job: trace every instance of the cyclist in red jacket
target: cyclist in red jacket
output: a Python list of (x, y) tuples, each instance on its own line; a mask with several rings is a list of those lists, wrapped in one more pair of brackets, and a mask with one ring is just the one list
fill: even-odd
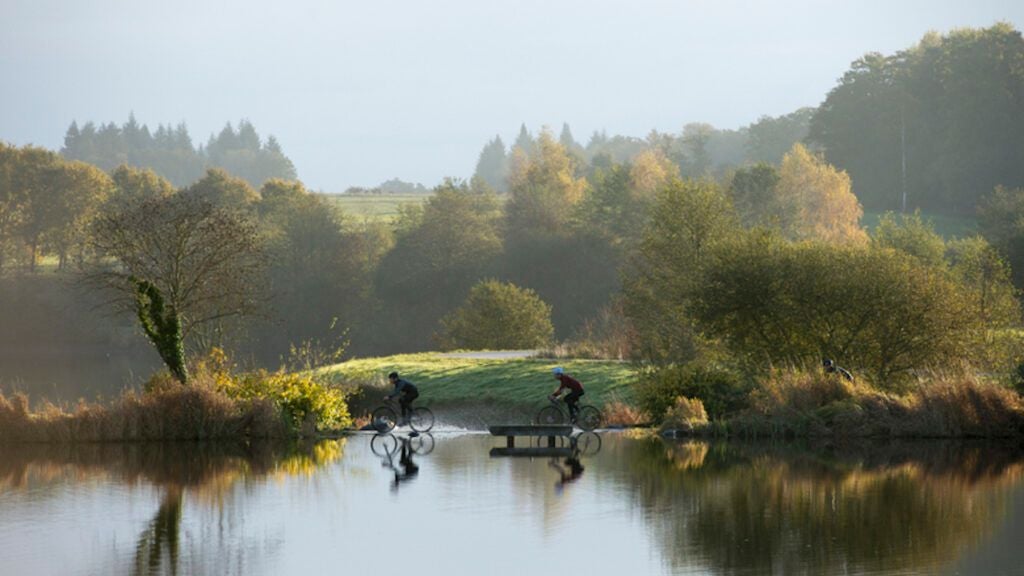
[(577, 415), (579, 411), (578, 404), (579, 398), (585, 393), (582, 385), (579, 381), (565, 373), (563, 367), (555, 367), (553, 370), (553, 375), (560, 383), (559, 388), (549, 397), (552, 399), (558, 398), (563, 390), (568, 389), (571, 391), (565, 396), (564, 400), (568, 407), (570, 416), (571, 423), (575, 424)]

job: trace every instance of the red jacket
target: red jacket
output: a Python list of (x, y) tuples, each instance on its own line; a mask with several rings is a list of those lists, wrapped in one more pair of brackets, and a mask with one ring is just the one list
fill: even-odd
[(567, 388), (575, 392), (583, 392), (583, 385), (577, 380), (565, 374), (561, 374), (556, 377), (560, 382), (560, 388), (555, 392), (555, 396), (561, 395), (562, 390)]

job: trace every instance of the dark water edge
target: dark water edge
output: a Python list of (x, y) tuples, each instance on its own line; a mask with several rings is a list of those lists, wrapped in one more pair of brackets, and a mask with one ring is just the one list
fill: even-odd
[[(982, 441), (735, 442), (674, 441), (628, 433), (601, 433), (601, 451), (577, 458), (502, 459), (486, 455), (504, 439), (448, 429), (432, 435), (429, 451), (383, 455), (372, 450), (373, 434), (352, 434), (322, 442), (194, 442), (0, 446), (0, 573), (123, 574), (179, 574), (202, 573), (291, 574), (322, 573), (322, 566), (346, 566), (346, 572), (373, 572), (382, 557), (393, 558), (395, 542), (406, 542), (425, 562), (407, 568), (422, 574), (494, 573), (773, 574), (1020, 574), (1020, 531), (1024, 526), (1024, 447), (1017, 443)], [(74, 566), (55, 563), (51, 557), (83, 555)], [(517, 551), (501, 560), (490, 557), (503, 547)], [(405, 446), (410, 438), (398, 434), (394, 446)]]

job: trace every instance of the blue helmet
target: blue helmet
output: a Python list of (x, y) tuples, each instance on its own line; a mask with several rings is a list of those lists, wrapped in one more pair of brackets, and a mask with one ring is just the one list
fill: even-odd
[(563, 368), (559, 366), (560, 367), (555, 367), (552, 371), (554, 375), (561, 375), (565, 372)]

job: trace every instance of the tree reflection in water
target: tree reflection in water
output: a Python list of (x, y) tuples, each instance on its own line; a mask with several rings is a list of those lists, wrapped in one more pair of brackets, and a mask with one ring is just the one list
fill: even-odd
[(623, 452), (622, 465), (630, 466), (633, 492), (642, 505), (665, 555), (673, 564), (692, 567), (696, 556), (715, 573), (837, 573), (873, 571), (925, 570), (951, 561), (997, 526), (1005, 510), (1008, 488), (1022, 477), (1022, 454), (1014, 447), (945, 443), (926, 443), (832, 447), (825, 446), (677, 443), (649, 439)]
[(161, 502), (154, 516), (139, 536), (136, 546), (132, 574), (178, 574), (181, 518), (186, 495), (217, 505), (237, 482), (255, 478), (312, 475), (319, 467), (342, 458), (346, 439), (308, 443), (284, 443), (262, 442), (246, 444), (224, 443), (157, 443), (13, 446), (0, 449), (0, 491), (21, 489), (44, 490), (67, 479), (112, 480), (128, 484), (143, 482), (156, 486), (162, 493)]

